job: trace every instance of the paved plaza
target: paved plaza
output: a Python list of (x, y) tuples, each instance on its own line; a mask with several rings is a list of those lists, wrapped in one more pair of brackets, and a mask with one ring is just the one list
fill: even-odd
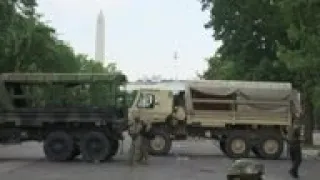
[[(76, 160), (72, 162), (60, 163), (48, 162), (44, 157), (41, 144), (37, 143), (27, 143), (20, 145), (16, 145), (0, 146), (0, 174), (1, 180), (42, 180), (46, 179), (55, 180), (100, 180), (104, 179), (113, 180), (162, 180), (166, 179), (175, 180), (214, 180), (222, 180), (226, 179), (226, 172), (231, 163), (230, 159), (222, 155), (220, 151), (212, 141), (186, 142), (174, 143), (172, 151), (169, 156), (163, 157), (151, 157), (149, 166), (140, 165), (133, 168), (128, 166), (127, 157), (127, 150), (130, 142), (125, 141), (123, 155), (120, 151), (113, 161), (107, 163), (97, 164), (90, 164)], [(290, 166), (290, 161), (286, 160), (278, 160), (274, 161), (261, 161), (265, 164), (267, 172), (266, 178), (272, 180), (287, 180), (291, 179), (287, 172)], [(312, 180), (318, 180), (320, 175), (320, 162), (311, 156), (307, 156), (302, 165), (301, 170), (301, 179)]]

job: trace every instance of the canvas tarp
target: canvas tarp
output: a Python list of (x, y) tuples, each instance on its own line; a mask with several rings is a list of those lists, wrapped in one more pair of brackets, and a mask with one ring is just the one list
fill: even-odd
[[(191, 91), (195, 90), (201, 93), (211, 95), (225, 96), (233, 94), (236, 94), (237, 100), (242, 100), (265, 101), (269, 102), (282, 101), (292, 102), (295, 110), (300, 109), (300, 105), (298, 95), (298, 93), (293, 90), (290, 83), (284, 83), (248, 81), (232, 81), (214, 80), (209, 81), (195, 81), (187, 83), (186, 92), (186, 98), (191, 100)], [(269, 104), (242, 104), (237, 106), (237, 111), (248, 111), (265, 110), (277, 112), (287, 112), (290, 107), (281, 105)], [(187, 109), (192, 111), (193, 109), (191, 101), (187, 102)]]

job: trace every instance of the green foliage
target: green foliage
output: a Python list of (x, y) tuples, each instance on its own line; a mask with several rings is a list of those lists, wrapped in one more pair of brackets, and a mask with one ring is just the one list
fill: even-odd
[[(126, 81), (126, 77), (117, 69), (115, 64), (109, 64), (106, 68), (101, 64), (90, 59), (86, 55), (80, 54), (75, 54), (72, 47), (68, 46), (65, 42), (58, 39), (54, 28), (53, 28), (41, 21), (41, 17), (35, 10), (37, 6), (36, 0), (0, 0), (0, 73), (9, 72), (57, 72), (102, 73), (110, 74), (117, 77), (118, 81)], [(116, 87), (109, 87), (115, 85), (94, 85), (88, 88), (78, 86), (65, 91), (63, 87), (51, 87), (40, 90), (37, 88), (33, 88), (35, 95), (38, 99), (44, 98), (47, 102), (50, 99), (58, 103), (67, 102), (77, 104), (81, 102), (85, 104), (91, 103), (92, 104), (101, 105), (114, 103)], [(57, 96), (62, 97), (61, 94), (65, 94), (65, 97), (58, 99)]]
[(238, 0), (200, 0), (203, 6), (203, 10), (209, 10), (210, 14), (210, 21), (204, 26), (214, 31), (213, 37), (223, 42), (217, 51), (215, 55), (208, 60), (208, 69), (203, 73), (202, 77), (206, 79), (233, 79), (256, 80), (281, 81), (288, 81), (292, 82), (295, 88), (299, 89), (302, 93), (304, 107), (306, 128), (312, 129), (313, 125), (313, 118), (312, 114), (314, 107), (319, 107), (320, 65), (320, 38), (319, 34), (320, 14), (320, 0)]
[[(228, 0), (202, 0), (205, 9), (210, 8), (210, 14), (211, 20), (204, 26), (207, 28), (213, 28), (214, 32), (214, 38), (223, 42), (221, 47), (217, 51), (220, 61), (218, 64), (223, 64), (222, 69), (226, 69), (217, 71), (217, 67), (214, 67), (216, 72), (221, 73), (217, 76), (213, 77), (205, 77), (209, 79), (213, 78), (232, 79), (259, 80), (290, 80), (285, 77), (290, 77), (290, 73), (282, 69), (286, 67), (283, 63), (278, 61), (276, 47), (276, 41), (286, 45), (288, 41), (285, 35), (287, 26), (282, 23), (283, 19), (281, 18), (279, 8), (268, 1), (244, 0), (240, 1)], [(211, 65), (207, 71), (211, 71)], [(229, 72), (220, 72), (226, 70)]]

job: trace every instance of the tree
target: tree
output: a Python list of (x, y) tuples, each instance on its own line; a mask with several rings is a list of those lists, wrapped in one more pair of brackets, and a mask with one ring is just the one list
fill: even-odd
[[(117, 81), (126, 81), (126, 78), (121, 71), (117, 69), (115, 64), (110, 64), (106, 67), (90, 59), (86, 55), (80, 54), (75, 54), (72, 47), (71, 47), (64, 42), (58, 39), (54, 28), (53, 28), (41, 21), (41, 15), (36, 12), (37, 5), (36, 0), (1, 0), (0, 5), (0, 73), (7, 72), (57, 72), (61, 73), (66, 72), (91, 72), (104, 73), (116, 77)], [(103, 103), (103, 97), (106, 99), (106, 96), (110, 95), (110, 89), (103, 88), (97, 89), (90, 94), (89, 91), (83, 91), (78, 88), (76, 88), (70, 92), (77, 96), (77, 92), (81, 91), (83, 96), (80, 96), (85, 100), (94, 98), (97, 103)], [(39, 89), (35, 89), (36, 97), (44, 96), (48, 98), (53, 92), (57, 94), (62, 93), (61, 88), (46, 88), (39, 92)]]
[[(278, 5), (281, 9), (286, 22), (289, 25), (287, 29), (287, 36), (290, 41), (290, 46), (280, 45), (278, 49), (278, 55), (281, 61), (285, 63), (290, 70), (296, 72), (293, 82), (303, 93), (303, 98), (305, 115), (306, 129), (310, 131), (314, 128), (314, 114), (320, 114), (313, 111), (315, 109), (319, 110), (320, 98), (319, 100), (320, 74), (319, 70), (320, 66), (320, 57), (319, 59), (320, 51), (319, 42), (320, 38), (319, 34), (320, 12), (320, 0), (308, 1), (301, 1), (295, 0), (293, 1), (283, 0), (278, 3)], [(308, 138), (311, 139), (311, 135), (310, 132)]]
[(89, 61), (87, 56), (82, 54), (78, 54), (77, 57), (81, 63), (80, 72), (87, 73), (92, 73), (90, 72), (99, 73), (104, 73), (114, 77), (115, 78), (115, 82), (114, 84), (98, 85), (94, 85), (89, 88), (87, 92), (83, 92), (83, 94), (90, 98), (91, 100), (90, 99), (91, 104), (99, 105), (103, 105), (108, 104), (108, 105), (116, 103), (116, 99), (114, 97), (115, 94), (120, 95), (120, 91), (119, 87), (115, 87), (115, 85), (120, 84), (126, 83), (127, 81), (126, 77), (121, 71), (117, 69), (116, 64), (110, 63), (112, 64), (108, 64), (105, 68), (100, 62), (98, 62), (91, 59)]
[[(202, 0), (204, 10), (210, 8), (211, 20), (204, 26), (207, 28), (211, 28), (215, 31), (213, 35), (216, 40), (222, 41), (222, 46), (218, 49), (217, 54), (220, 60), (219, 64), (224, 64), (223, 68), (234, 66), (235, 67), (232, 74), (239, 78), (249, 80), (290, 80), (291, 75), (286, 69), (284, 63), (280, 62), (277, 57), (277, 42), (284, 44), (288, 43), (286, 36), (286, 26), (281, 18), (279, 8), (274, 4), (266, 0), (262, 1), (250, 0), (234, 1), (236, 0)], [(216, 60), (218, 57), (214, 57), (211, 61)], [(209, 72), (211, 67), (209, 63)]]
[(0, 12), (3, 16), (0, 17), (1, 32), (0, 37), (1, 41), (0, 46), (0, 72), (8, 72), (17, 71), (24, 72), (29, 70), (30, 66), (38, 71), (47, 72), (77, 72), (80, 64), (75, 59), (73, 50), (62, 41), (56, 38), (55, 30), (47, 25), (40, 21), (40, 15), (36, 13), (35, 9), (37, 5), (35, 0), (5, 0), (0, 2)]
[[(319, 42), (317, 26), (318, 22), (318, 0), (312, 1), (290, 0), (280, 0), (276, 1), (268, 0), (243, 0), (239, 1), (233, 0), (200, 0), (203, 6), (203, 10), (210, 10), (210, 21), (204, 26), (214, 30), (213, 38), (222, 41), (222, 44), (214, 56), (208, 59), (209, 68), (203, 73), (202, 77), (206, 79), (232, 79), (255, 80), (282, 81), (289, 81), (293, 83), (294, 87), (300, 90), (303, 94), (305, 107), (306, 120), (306, 128), (311, 132), (313, 119), (312, 116), (313, 106), (319, 102), (315, 96), (319, 82), (318, 80), (319, 74), (317, 70), (320, 62), (317, 57), (319, 52), (317, 43)], [(311, 142), (311, 133), (309, 133), (308, 141)]]

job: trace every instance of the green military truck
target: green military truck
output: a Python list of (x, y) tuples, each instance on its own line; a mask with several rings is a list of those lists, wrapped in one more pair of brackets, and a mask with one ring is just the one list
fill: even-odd
[[(122, 106), (118, 100), (122, 98), (119, 88), (122, 83), (120, 76), (113, 76), (102, 74), (49, 73), (2, 73), (0, 77), (0, 144), (12, 144), (28, 141), (36, 141), (43, 142), (43, 147), (46, 158), (52, 161), (64, 161), (71, 160), (81, 154), (84, 160), (89, 161), (99, 161), (108, 160), (117, 153), (119, 146), (119, 140), (123, 140), (122, 132), (126, 125), (126, 107)], [(92, 90), (100, 85), (107, 89), (109, 96), (102, 97), (93, 97), (94, 92)], [(93, 99), (108, 103), (92, 103)]]
[(156, 89), (140, 89), (129, 112), (129, 121), (138, 118), (149, 121), (152, 125), (156, 138), (150, 141), (150, 153), (156, 155), (165, 155), (170, 151), (173, 140), (185, 140), (190, 137), (197, 137), (218, 140), (220, 144), (221, 151), (229, 157), (234, 158), (241, 158), (248, 157), (251, 151), (258, 157), (266, 159), (278, 159), (282, 154), (286, 137), (295, 120), (300, 116), (300, 106), (299, 93), (293, 89), (291, 83), (265, 82), (233, 81), (214, 80), (210, 81), (187, 81), (181, 91), (175, 93), (170, 90)]

